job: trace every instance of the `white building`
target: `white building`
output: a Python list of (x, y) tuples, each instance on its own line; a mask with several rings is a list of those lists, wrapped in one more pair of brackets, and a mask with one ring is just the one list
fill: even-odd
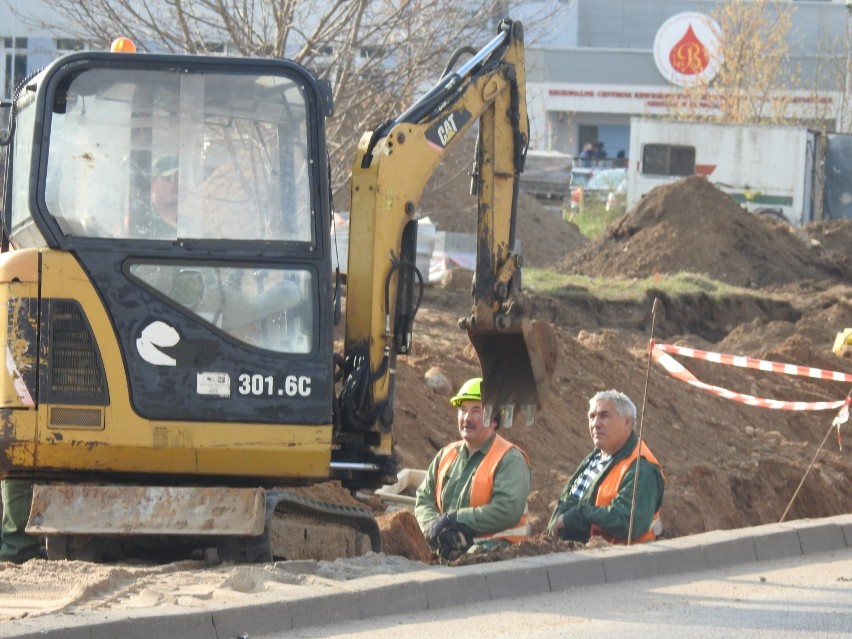
[(39, 0), (0, 0), (0, 98), (7, 99), (11, 97), (16, 86), (29, 74), (43, 67), (61, 53), (84, 48), (82, 41), (66, 37), (62, 34), (51, 33), (27, 23), (21, 16), (32, 14), (36, 15), (48, 11)]

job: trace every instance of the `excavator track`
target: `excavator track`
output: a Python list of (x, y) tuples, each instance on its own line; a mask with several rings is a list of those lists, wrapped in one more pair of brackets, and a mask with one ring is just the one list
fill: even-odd
[(274, 547), (272, 536), (273, 518), (277, 515), (294, 515), (303, 517), (320, 524), (341, 524), (368, 536), (372, 552), (381, 552), (382, 543), (379, 527), (372, 513), (365, 508), (319, 501), (287, 490), (277, 489), (266, 491), (266, 523), (262, 534), (255, 537), (235, 537), (219, 538), (216, 547), (220, 560), (253, 563), (269, 561), (276, 559), (293, 559), (298, 557), (279, 556)]

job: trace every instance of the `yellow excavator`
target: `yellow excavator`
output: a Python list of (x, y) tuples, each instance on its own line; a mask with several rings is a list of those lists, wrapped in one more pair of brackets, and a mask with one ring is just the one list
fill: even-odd
[(411, 351), (413, 322), (425, 284), (416, 264), (418, 201), (434, 169), (467, 130), (479, 125), (472, 184), (478, 200), (477, 253), (472, 309), (461, 321), (481, 359), (485, 410), (500, 410), (507, 426), (518, 413), (530, 418), (545, 400), (557, 355), (552, 328), (525, 316), (521, 288), (521, 256), (514, 252), (518, 187), (528, 141), (522, 25), (506, 19), (493, 39), (403, 113), (362, 136), (352, 170), (344, 348), (334, 353), (333, 327), (341, 320), (342, 285), (332, 268), (331, 202), (324, 122), (332, 112), (331, 90), (304, 68), (287, 60), (85, 51), (65, 55), (22, 83), (14, 95), (3, 143), (6, 161), (0, 288), (6, 363), (0, 383), (0, 477), (32, 480), (35, 485), (28, 532), (45, 536), (50, 557), (100, 560), (116, 540), (170, 542), (201, 538), (224, 559), (261, 562), (275, 556), (268, 529), (273, 512), (292, 512), (320, 521), (339, 521), (367, 533), (374, 550), (381, 548), (377, 525), (368, 510), (310, 500), (285, 488), (338, 479), (351, 491), (385, 484), (396, 472), (393, 432), (396, 357)]

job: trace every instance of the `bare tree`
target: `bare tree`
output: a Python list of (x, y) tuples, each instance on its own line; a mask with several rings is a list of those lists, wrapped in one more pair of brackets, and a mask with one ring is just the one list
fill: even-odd
[(722, 43), (724, 62), (713, 84), (718, 98), (723, 119), (730, 122), (758, 122), (771, 123), (783, 121), (791, 98), (790, 89), (795, 88), (796, 74), (788, 65), (790, 46), (789, 35), (792, 22), (792, 5), (769, 0), (732, 0), (718, 5), (714, 15), (723, 32)]
[(51, 32), (83, 39), (95, 47), (106, 48), (117, 35), (131, 37), (141, 50), (274, 57), (286, 57), (300, 63), (331, 82), (335, 103), (335, 115), (329, 119), (327, 133), (335, 193), (344, 187), (357, 141), (363, 131), (369, 130), (400, 111), (437, 80), (452, 51), (461, 46), (481, 46), (496, 33), (496, 26), (506, 3), (497, 0), (285, 0), (41, 0), (53, 17), (50, 21), (36, 20), (29, 14), (21, 18)]

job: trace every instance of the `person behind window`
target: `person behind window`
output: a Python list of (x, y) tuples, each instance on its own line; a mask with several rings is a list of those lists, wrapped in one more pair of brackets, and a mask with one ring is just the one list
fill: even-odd
[(176, 155), (164, 155), (157, 158), (152, 165), (150, 189), (150, 203), (140, 222), (135, 226), (133, 236), (154, 239), (175, 239), (177, 234), (178, 195), (179, 191), (179, 162)]
[(604, 142), (598, 141), (594, 147), (593, 156), (595, 161), (597, 165), (602, 165), (606, 161), (608, 156), (607, 152), (605, 148)]
[(584, 145), (582, 150), (579, 156), (581, 163), (581, 167), (588, 168), (592, 166), (592, 162), (594, 158), (594, 145), (590, 142)]

